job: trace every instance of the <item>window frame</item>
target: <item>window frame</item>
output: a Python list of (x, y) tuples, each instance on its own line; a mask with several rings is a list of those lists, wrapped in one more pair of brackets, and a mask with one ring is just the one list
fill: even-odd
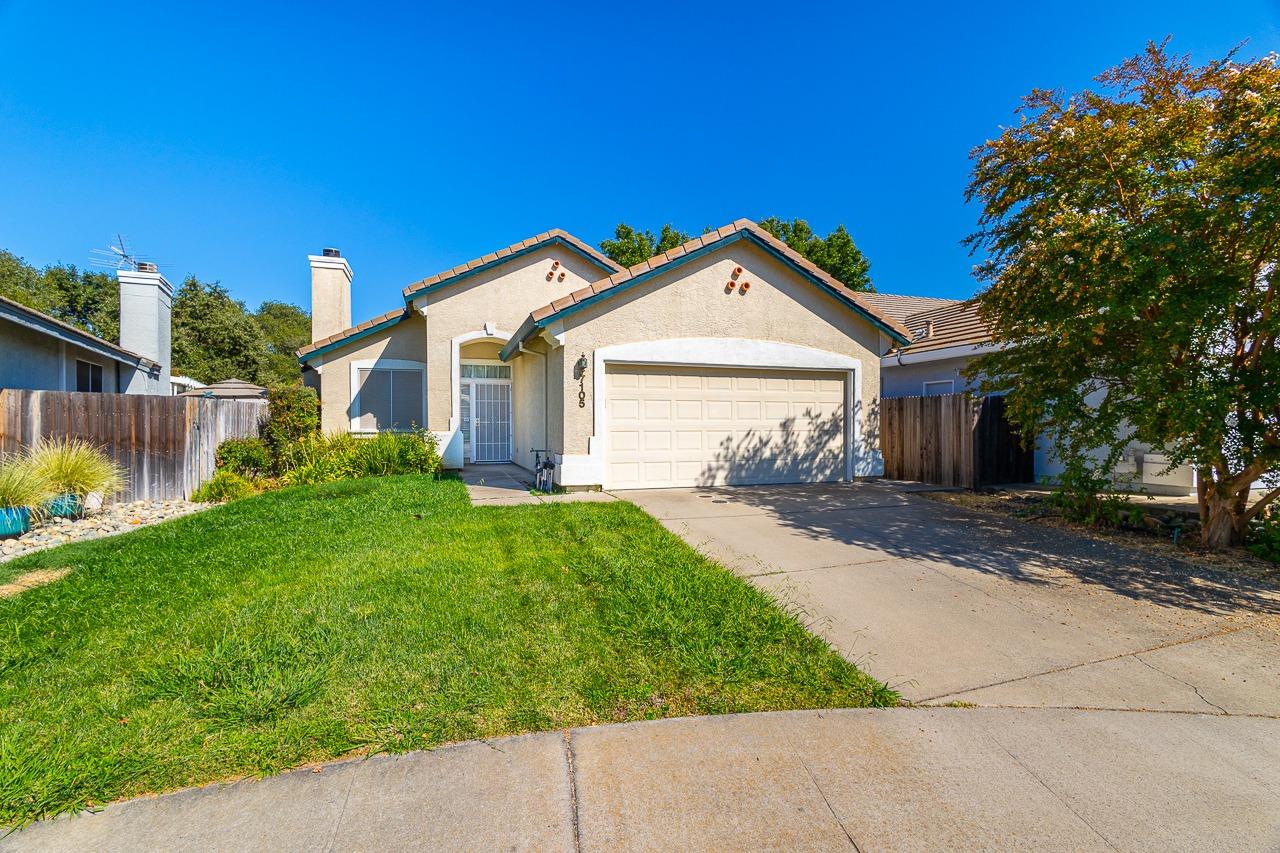
[[(76, 365), (76, 391), (84, 393), (102, 393), (105, 386), (105, 370), (101, 364), (78, 358), (74, 360)], [(80, 370), (82, 364), (89, 368), (89, 388), (85, 389), (80, 387)], [(95, 383), (95, 377), (97, 388), (92, 387)]]
[(922, 396), (941, 396), (944, 394), (929, 394), (929, 386), (939, 386), (945, 384), (949, 387), (945, 394), (951, 394), (955, 393), (955, 379), (943, 379), (941, 380), (924, 380), (922, 383)]
[[(415, 370), (421, 375), (422, 398), (420, 402), (420, 418), (417, 423), (417, 428), (426, 429), (426, 410), (427, 384), (426, 367), (423, 362), (399, 359), (371, 359), (350, 362), (350, 383), (349, 431), (354, 434), (365, 435), (375, 435), (382, 431), (365, 429), (359, 426), (360, 370), (389, 370)], [(384, 430), (388, 432), (407, 432), (410, 430)]]

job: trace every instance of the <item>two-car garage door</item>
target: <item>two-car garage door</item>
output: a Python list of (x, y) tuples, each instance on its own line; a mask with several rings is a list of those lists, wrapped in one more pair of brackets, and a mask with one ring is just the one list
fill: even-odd
[(838, 480), (845, 476), (846, 442), (845, 373), (833, 371), (685, 368), (662, 366), (608, 364), (605, 375), (607, 486), (618, 489), (731, 484), (815, 482)]

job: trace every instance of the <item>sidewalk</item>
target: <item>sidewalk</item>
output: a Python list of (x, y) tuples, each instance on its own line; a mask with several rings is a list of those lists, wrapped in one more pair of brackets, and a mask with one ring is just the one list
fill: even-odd
[(480, 506), (506, 506), (528, 504), (572, 502), (609, 502), (617, 499), (607, 492), (594, 491), (553, 494), (535, 494), (531, 492), (534, 482), (532, 473), (514, 464), (471, 464), (460, 470), (459, 476), (466, 485), (473, 505)]
[(887, 849), (1188, 850), (1275, 850), (1280, 839), (1280, 720), (1173, 713), (945, 708), (781, 712), (616, 725), (461, 744), (430, 752), (352, 760), (256, 780), (119, 803), (101, 812), (45, 822), (0, 840), (0, 850), (439, 850), (862, 850)]

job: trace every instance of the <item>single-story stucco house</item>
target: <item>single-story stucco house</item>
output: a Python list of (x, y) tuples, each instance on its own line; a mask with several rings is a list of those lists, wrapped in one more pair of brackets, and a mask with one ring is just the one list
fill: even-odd
[(306, 383), (319, 391), (324, 430), (363, 432), (424, 427), (438, 437), (446, 466), (507, 461), (531, 469), (540, 453), (555, 461), (555, 482), (569, 488), (624, 488), (844, 480), (882, 474), (876, 419), (882, 354), (910, 342), (910, 330), (861, 293), (852, 291), (749, 220), (738, 220), (626, 271), (571, 234), (551, 230), (404, 287), (403, 307), (357, 325), (351, 325), (351, 267), (336, 249), (311, 258), (313, 343), (299, 351)]

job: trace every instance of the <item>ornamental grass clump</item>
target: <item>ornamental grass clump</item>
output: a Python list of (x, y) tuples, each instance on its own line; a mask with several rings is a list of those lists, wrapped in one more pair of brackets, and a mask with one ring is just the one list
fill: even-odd
[[(0, 463), (0, 526), (8, 533), (23, 532), (31, 519), (41, 517), (44, 513), (46, 504), (56, 495), (47, 480), (35, 470), (29, 457), (24, 455), (10, 458)], [(14, 526), (12, 531), (7, 526)]]
[(126, 477), (124, 469), (93, 444), (79, 439), (43, 439), (29, 451), (28, 457), (34, 473), (44, 480), (54, 496), (54, 515), (76, 515), (81, 511), (86, 497), (95, 494), (107, 497), (119, 492), (125, 487)]

